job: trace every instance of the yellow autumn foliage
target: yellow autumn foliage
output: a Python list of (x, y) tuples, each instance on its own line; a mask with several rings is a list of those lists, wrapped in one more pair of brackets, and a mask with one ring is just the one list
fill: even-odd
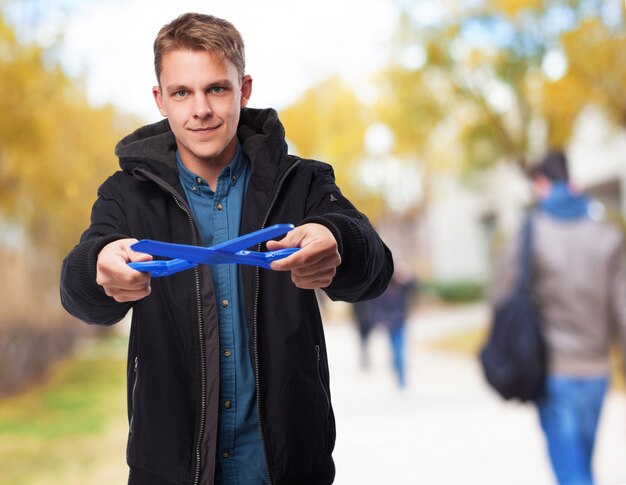
[[(624, 8), (618, 0), (592, 3), (575, 0), (565, 2), (553, 0), (495, 0), (463, 6), (454, 1), (440, 22), (424, 26), (418, 18), (402, 17), (398, 53), (412, 44), (422, 45), (428, 59), (412, 71), (399, 69), (392, 63), (386, 74), (386, 96), (379, 106), (379, 115), (387, 120), (396, 135), (396, 150), (407, 153), (412, 150), (418, 163), (427, 163), (432, 169), (451, 168), (464, 172), (480, 169), (503, 160), (516, 161), (523, 164), (531, 161), (547, 148), (563, 148), (569, 143), (574, 124), (588, 104), (598, 105), (620, 126), (626, 126), (626, 30), (623, 24), (607, 16), (611, 11), (607, 3)], [(441, 131), (449, 134), (448, 143), (442, 145)], [(545, 135), (536, 128), (546, 126)], [(559, 59), (563, 67), (559, 74)]]
[(621, 126), (626, 126), (626, 28), (619, 31), (611, 30), (598, 19), (593, 18), (586, 21), (581, 24), (580, 28), (566, 33), (562, 39), (564, 50), (569, 60), (569, 71), (571, 76), (576, 78), (584, 90), (584, 97), (600, 106)]
[(132, 122), (121, 117), (109, 106), (95, 108), (89, 105), (82, 85), (79, 80), (70, 79), (42, 48), (34, 45), (23, 45), (18, 42), (9, 26), (0, 19), (0, 90), (3, 94), (0, 98), (0, 223), (12, 223), (24, 228), (25, 246), (32, 245), (43, 248), (57, 259), (78, 239), (80, 228), (87, 225), (91, 205), (96, 195), (97, 185), (116, 168), (117, 163), (113, 151), (116, 142)]
[(89, 105), (82, 82), (67, 76), (50, 53), (38, 46), (19, 42), (13, 31), (0, 17), (0, 100), (0, 234), (0, 263), (7, 271), (0, 273), (0, 286), (6, 289), (5, 302), (0, 308), (0, 327), (8, 325), (44, 325), (49, 327), (62, 318), (58, 298), (58, 275), (62, 257), (74, 245), (89, 222), (90, 209), (96, 197), (98, 185), (117, 167), (114, 145), (135, 121), (119, 115), (111, 106), (95, 107)]
[(317, 159), (332, 164), (337, 181), (343, 192), (352, 200), (370, 217), (374, 218), (380, 213), (382, 205), (379, 199), (362, 191), (357, 178), (358, 166), (365, 156), (364, 137), (368, 126), (372, 121), (372, 113), (358, 99), (354, 91), (347, 86), (339, 77), (332, 77), (307, 90), (298, 101), (280, 112), (280, 116), (285, 127), (289, 143), (293, 145), (291, 149), (303, 157)]

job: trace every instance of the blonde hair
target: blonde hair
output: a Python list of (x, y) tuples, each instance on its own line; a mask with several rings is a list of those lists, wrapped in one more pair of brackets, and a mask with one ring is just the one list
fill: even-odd
[(205, 51), (212, 54), (216, 54), (230, 61), (236, 67), (241, 78), (245, 76), (245, 50), (243, 40), (238, 30), (228, 21), (209, 15), (194, 13), (185, 13), (162, 27), (158, 33), (154, 43), (154, 63), (157, 80), (160, 84), (160, 75), (162, 68), (162, 62), (164, 55), (173, 50), (186, 49), (197, 51)]

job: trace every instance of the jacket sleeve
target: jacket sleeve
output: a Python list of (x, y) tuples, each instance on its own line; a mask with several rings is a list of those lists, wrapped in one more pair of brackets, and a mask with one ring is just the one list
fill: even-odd
[[(610, 267), (611, 271), (610, 275), (611, 311), (612, 317), (618, 328), (618, 333), (621, 339), (622, 349), (622, 356), (626, 356), (626, 261), (626, 257), (623, 238), (620, 238), (619, 244), (617, 244), (610, 263)], [(622, 358), (625, 373), (626, 371), (626, 357)]]
[(88, 323), (107, 325), (115, 324), (122, 319), (131, 307), (132, 303), (119, 303), (105, 294), (103, 288), (96, 283), (96, 265), (99, 252), (109, 243), (119, 239), (127, 238), (126, 219), (121, 196), (116, 187), (115, 175), (106, 181), (100, 188), (98, 192), (98, 197), (92, 209), (90, 226), (83, 234), (78, 245), (73, 248), (63, 261), (61, 270), (60, 293), (62, 305), (70, 314)]
[(347, 198), (343, 196), (335, 181), (332, 167), (328, 164), (318, 163), (310, 185), (307, 200), (307, 218), (301, 223), (320, 223), (331, 231), (337, 241), (341, 259), (341, 263), (331, 285), (324, 289), (331, 299), (352, 302), (369, 299), (379, 296), (387, 287), (394, 270), (392, 255), (364, 214), (360, 213)]

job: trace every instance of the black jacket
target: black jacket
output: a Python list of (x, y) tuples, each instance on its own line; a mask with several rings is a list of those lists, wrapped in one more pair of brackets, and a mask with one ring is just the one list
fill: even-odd
[[(215, 465), (219, 384), (219, 333), (209, 268), (205, 265), (164, 278), (153, 278), (151, 295), (137, 302), (121, 304), (108, 297), (95, 282), (96, 262), (99, 251), (111, 241), (125, 237), (144, 238), (187, 244), (199, 244), (198, 231), (176, 172), (175, 140), (166, 120), (141, 128), (121, 141), (116, 148), (122, 170), (114, 174), (100, 187), (90, 226), (62, 264), (61, 297), (64, 307), (73, 315), (89, 323), (109, 325), (120, 320), (133, 308), (128, 358), (128, 398), (129, 436), (127, 453), (131, 484), (211, 484)], [(331, 455), (335, 440), (335, 426), (329, 391), (329, 375), (323, 329), (314, 291), (295, 288), (288, 272), (275, 272), (242, 265), (245, 312), (248, 327), (250, 356), (256, 379), (259, 419), (269, 478), (272, 484), (328, 484), (334, 480), (334, 465)], [(238, 134), (244, 151), (251, 162), (251, 178), (246, 192), (240, 230), (243, 234), (277, 223), (321, 223), (331, 230), (338, 243), (342, 262), (327, 293), (333, 299), (352, 302), (377, 296), (385, 289), (393, 271), (391, 254), (363, 214), (359, 213), (336, 187), (330, 165), (287, 155), (284, 131), (274, 110), (243, 109)]]

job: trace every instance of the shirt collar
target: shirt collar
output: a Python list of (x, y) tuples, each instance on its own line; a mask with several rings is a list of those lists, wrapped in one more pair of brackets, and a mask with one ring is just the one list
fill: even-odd
[[(229, 180), (228, 186), (234, 186), (240, 179), (245, 167), (245, 157), (240, 144), (238, 141), (236, 152), (233, 158), (226, 167), (223, 168), (218, 177), (218, 185), (222, 181)], [(188, 188), (196, 192), (201, 188), (208, 188), (208, 182), (203, 178), (191, 171), (183, 164), (178, 150), (176, 150), (176, 159), (181, 182)], [(214, 186), (212, 190), (217, 189)]]

